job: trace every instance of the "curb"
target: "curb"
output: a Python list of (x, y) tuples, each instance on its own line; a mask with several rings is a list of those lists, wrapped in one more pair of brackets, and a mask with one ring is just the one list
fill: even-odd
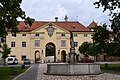
[(33, 65), (26, 70), (26, 71), (20, 74), (11, 80), (17, 80), (20, 76), (24, 75), (27, 71), (31, 69)]

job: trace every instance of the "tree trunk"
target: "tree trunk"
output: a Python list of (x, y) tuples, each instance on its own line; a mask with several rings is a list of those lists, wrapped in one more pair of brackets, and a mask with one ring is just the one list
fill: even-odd
[(6, 59), (2, 59), (4, 60), (4, 66), (6, 66)]
[(94, 61), (96, 61), (96, 57), (94, 55)]

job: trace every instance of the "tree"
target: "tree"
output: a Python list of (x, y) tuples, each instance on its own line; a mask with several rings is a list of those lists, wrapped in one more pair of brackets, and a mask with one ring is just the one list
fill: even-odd
[(120, 43), (120, 31), (119, 33), (120, 29), (120, 0), (100, 0), (96, 2), (93, 4), (98, 6), (95, 8), (103, 7), (103, 12), (107, 10), (109, 10), (110, 11), (109, 16), (111, 16), (110, 22), (111, 20), (111, 26), (110, 26), (113, 31), (112, 33), (111, 31), (111, 36), (112, 38), (108, 41), (111, 41), (107, 44), (106, 49), (107, 50), (105, 50), (108, 55), (117, 55), (115, 56), (120, 55), (119, 53), (120, 49), (120, 45), (119, 47)]
[(98, 5), (97, 6), (96, 8), (103, 7), (103, 12), (107, 10), (111, 11), (110, 12), (110, 14), (109, 14), (111, 17), (110, 22), (111, 20), (111, 26), (110, 26), (114, 33), (115, 31), (115, 33), (119, 32), (120, 28), (120, 0), (99, 0), (99, 1), (94, 3), (94, 5)]
[[(19, 21), (16, 19), (20, 18), (24, 20), (26, 25), (27, 25), (31, 26), (34, 20), (34, 19), (27, 17), (26, 16), (24, 10), (23, 12), (20, 6), (20, 5), (22, 2), (22, 0), (0, 0), (0, 40), (1, 38), (0, 42), (0, 46), (3, 42), (6, 46), (6, 36), (8, 35), (8, 31), (11, 32), (15, 37), (16, 35), (16, 34), (18, 31), (17, 25), (19, 24)], [(6, 59), (7, 56), (10, 52), (10, 48), (6, 47), (3, 45), (3, 53), (2, 51), (3, 55), (2, 58), (5, 59)]]
[(11, 51), (11, 47), (10, 49), (7, 44), (3, 44), (3, 48), (1, 49), (4, 50), (0, 53), (2, 53), (2, 57), (4, 60), (4, 66), (6, 63), (6, 58), (8, 57), (8, 53), (9, 55)]
[(87, 42), (83, 42), (81, 46), (79, 46), (79, 49), (78, 49), (80, 53), (87, 56), (87, 51), (89, 48), (89, 47), (91, 44)]
[(93, 46), (93, 43), (85, 42), (84, 41), (80, 47), (79, 45), (79, 49), (78, 49), (81, 54), (85, 55), (89, 56), (87, 55), (94, 56), (94, 60), (97, 54), (98, 56), (99, 51)]
[(20, 5), (22, 2), (22, 0), (0, 0), (0, 33), (1, 41), (4, 42), (5, 42), (5, 39), (8, 33), (8, 31), (9, 31), (16, 36), (16, 32), (18, 31), (17, 25), (19, 24), (19, 20), (18, 22), (17, 18), (21, 18), (21, 19), (25, 20), (26, 26), (28, 23), (30, 27), (31, 26), (33, 21), (34, 21), (34, 19), (27, 17), (26, 16), (24, 10), (23, 12), (20, 6)]
[(105, 51), (106, 44), (109, 42), (110, 36), (110, 32), (106, 29), (106, 25), (105, 24), (102, 26), (98, 26), (94, 28), (95, 33), (92, 35), (93, 43), (94, 48), (100, 52), (98, 53), (104, 53)]
[(89, 47), (86, 53), (91, 56), (94, 56), (94, 60), (97, 61), (96, 57), (99, 53), (99, 49), (98, 51), (97, 48), (94, 47), (92, 42), (89, 46)]

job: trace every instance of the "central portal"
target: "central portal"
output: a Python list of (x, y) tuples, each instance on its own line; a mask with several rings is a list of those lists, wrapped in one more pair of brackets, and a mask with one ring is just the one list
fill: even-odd
[(46, 62), (51, 62), (52, 61), (56, 62), (56, 48), (54, 43), (50, 42), (51, 43), (47, 43), (46, 46), (46, 56), (45, 54), (46, 58)]

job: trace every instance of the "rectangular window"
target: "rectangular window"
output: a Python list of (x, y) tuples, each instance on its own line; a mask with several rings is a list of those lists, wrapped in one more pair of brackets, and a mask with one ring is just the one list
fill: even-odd
[(78, 42), (74, 42), (74, 46), (77, 47), (78, 47)]
[(16, 57), (16, 55), (10, 55), (10, 57)]
[(66, 34), (61, 34), (62, 37), (66, 36), (64, 35)]
[(11, 42), (11, 47), (15, 47), (15, 42)]
[(22, 42), (22, 47), (26, 47), (26, 42)]
[(77, 38), (77, 34), (73, 34), (75, 38), (76, 36)]
[(35, 33), (35, 36), (39, 36), (38, 32), (36, 35)]
[(15, 37), (18, 35), (14, 33), (13, 32), (12, 36)]
[(35, 40), (35, 47), (39, 47), (40, 45), (40, 40)]
[(66, 46), (66, 40), (61, 40), (61, 46), (64, 47)]
[(89, 35), (85, 34), (84, 33), (84, 37), (87, 37)]
[(22, 60), (26, 58), (26, 55), (22, 55), (21, 57), (21, 61)]
[(27, 34), (22, 34), (23, 37), (27, 36), (25, 35)]

